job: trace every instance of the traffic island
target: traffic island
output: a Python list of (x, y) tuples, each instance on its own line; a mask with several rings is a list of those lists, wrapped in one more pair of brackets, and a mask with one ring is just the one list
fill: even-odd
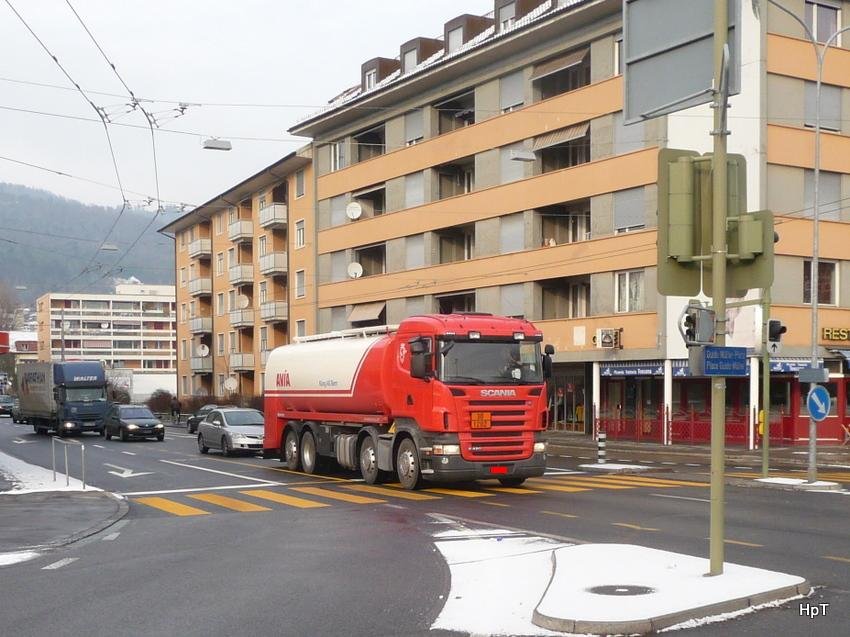
[(714, 616), (757, 609), (766, 604), (788, 601), (808, 594), (811, 586), (806, 579), (797, 576), (734, 564), (725, 563), (723, 574), (709, 577), (709, 559), (638, 546), (618, 544), (586, 544), (558, 548), (552, 552), (552, 579), (533, 614), (532, 623), (542, 628), (569, 633), (614, 634), (646, 634), (693, 620), (709, 621)]
[(590, 472), (614, 474), (622, 474), (639, 473), (651, 471), (655, 472), (662, 471), (669, 471), (669, 467), (656, 467), (644, 465), (629, 464), (609, 463), (592, 463), (579, 465), (579, 469)]
[(811, 491), (838, 491), (842, 489), (842, 485), (838, 483), (829, 481), (819, 481), (811, 482), (801, 479), (774, 477), (776, 478), (759, 478), (754, 481), (763, 486), (784, 489)]

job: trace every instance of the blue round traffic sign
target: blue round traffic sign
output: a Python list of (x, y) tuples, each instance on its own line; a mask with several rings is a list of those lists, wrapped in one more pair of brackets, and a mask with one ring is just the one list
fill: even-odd
[(828, 416), (831, 404), (831, 400), (827, 389), (821, 385), (813, 385), (807, 396), (806, 405), (811, 418), (816, 422), (821, 422)]

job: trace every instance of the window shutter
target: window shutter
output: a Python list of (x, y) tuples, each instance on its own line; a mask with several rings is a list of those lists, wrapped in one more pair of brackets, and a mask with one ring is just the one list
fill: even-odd
[(645, 214), (644, 191), (644, 187), (640, 187), (613, 192), (614, 226), (615, 231), (636, 226), (645, 226)]
[(502, 77), (500, 81), (500, 108), (503, 110), (514, 106), (521, 105), (524, 101), (523, 74), (521, 70), (516, 72)]
[(407, 143), (424, 137), (423, 111), (420, 108), (405, 114), (405, 135)]

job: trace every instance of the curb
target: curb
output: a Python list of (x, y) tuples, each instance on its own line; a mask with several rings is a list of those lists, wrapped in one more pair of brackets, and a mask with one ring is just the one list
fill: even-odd
[(50, 549), (57, 549), (74, 543), (99, 533), (122, 519), (129, 512), (129, 505), (126, 499), (109, 492), (92, 492), (95, 493), (102, 493), (104, 497), (112, 499), (115, 506), (115, 511), (107, 518), (99, 521), (87, 529), (83, 530), (71, 535), (49, 543), (35, 547), (24, 547), (25, 551), (39, 548)]

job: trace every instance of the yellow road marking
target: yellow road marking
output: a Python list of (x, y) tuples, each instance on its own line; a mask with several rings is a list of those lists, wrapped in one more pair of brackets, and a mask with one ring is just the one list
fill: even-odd
[(481, 503), (483, 504), (500, 507), (510, 507), (510, 505), (502, 503), (492, 502), (493, 501), (482, 500)]
[(556, 484), (553, 484), (544, 480), (537, 480), (533, 480), (535, 489), (540, 489), (546, 491), (554, 491), (572, 493), (576, 493), (590, 490), (588, 487), (580, 487), (564, 486)]
[(424, 489), (428, 492), (467, 498), (471, 498), (492, 497), (493, 494), (481, 492), (455, 489), (437, 488)]
[(541, 492), (530, 489), (526, 488), (504, 487), (487, 487), (487, 491), (493, 491), (502, 493), (515, 494), (525, 495), (526, 494), (536, 494)]
[(358, 504), (370, 504), (385, 503), (385, 500), (345, 493), (341, 493), (317, 487), (295, 487), (291, 490), (311, 495)]
[(191, 494), (188, 497), (223, 507), (229, 509), (242, 512), (249, 512), (270, 511), (271, 509), (266, 507), (227, 496), (209, 493), (203, 493), (199, 494)]
[(833, 556), (825, 555), (827, 556), (822, 556), (823, 558), (831, 560), (843, 562), (850, 563), (850, 558), (843, 557), (837, 556)]
[(612, 525), (631, 529), (635, 530), (646, 531), (657, 531), (660, 529), (649, 527), (643, 527), (638, 525), (626, 523), (611, 523)]
[(726, 543), (738, 545), (759, 548), (764, 546), (759, 544), (742, 541), (733, 540), (729, 539), (724, 539)]
[(330, 506), (328, 504), (300, 498), (262, 489), (241, 491), (239, 492), (243, 494), (280, 503), (299, 508), (317, 508)]
[(627, 475), (617, 476), (617, 479), (629, 483), (645, 483), (656, 486), (669, 486), (673, 487), (684, 486), (706, 487), (711, 486), (707, 483), (682, 480), (654, 478), (650, 477)]
[(136, 501), (151, 507), (179, 516), (185, 516), (208, 515), (209, 512), (187, 505), (175, 501), (160, 497), (144, 497), (135, 499)]
[(545, 510), (541, 511), (541, 512), (545, 514), (568, 518), (577, 518), (578, 516), (570, 514), (563, 513)]
[(635, 486), (631, 486), (615, 484), (610, 483), (600, 479), (590, 478), (583, 478), (579, 479), (572, 478), (568, 479), (557, 479), (558, 483), (569, 484), (574, 484), (577, 486), (592, 488), (617, 490), (630, 489), (635, 488)]
[(441, 499), (437, 496), (429, 495), (421, 493), (409, 491), (397, 491), (381, 487), (361, 484), (353, 484), (351, 485), (346, 485), (345, 488), (384, 496), (417, 501)]

